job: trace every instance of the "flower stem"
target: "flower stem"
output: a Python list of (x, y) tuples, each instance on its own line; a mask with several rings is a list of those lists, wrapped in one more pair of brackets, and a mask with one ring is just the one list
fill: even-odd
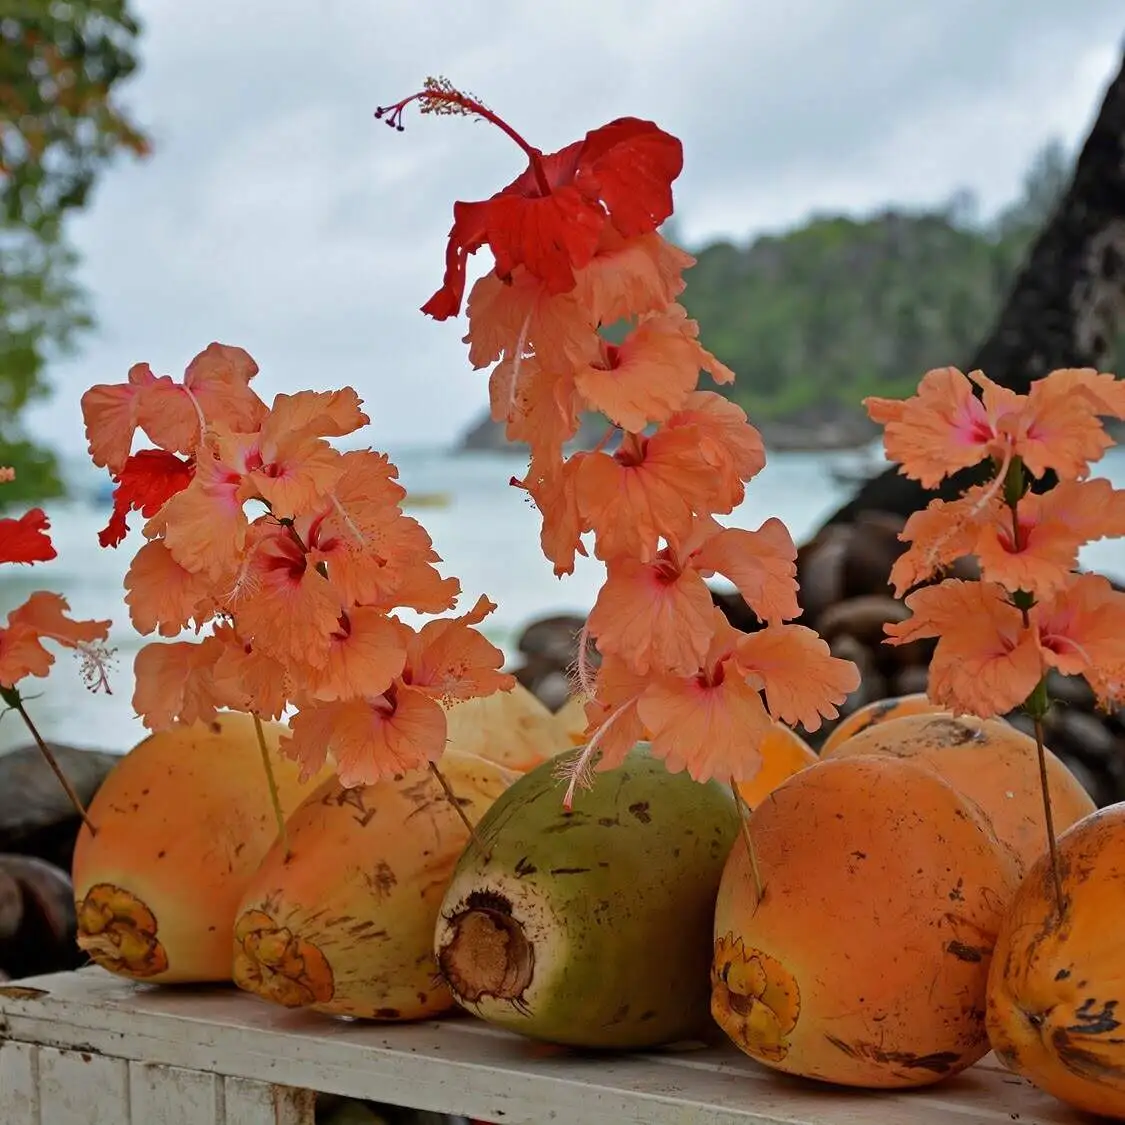
[(750, 830), (749, 823), (750, 811), (733, 777), (729, 780), (733, 793), (738, 811), (743, 839), (746, 845), (756, 897), (756, 904), (760, 903), (764, 895), (764, 885), (762, 880), (756, 852)]
[(252, 715), (254, 722), (256, 735), (269, 788), (270, 796), (278, 831), (278, 838), (281, 842), (286, 863), (291, 857), (291, 853), (285, 817), (281, 806), (276, 778), (265, 739), (265, 732), (259, 715), (254, 711)]
[(19, 714), (30, 733), (40, 752), (57, 778), (74, 808), (92, 835), (97, 835), (97, 829), (91, 820), (79, 796), (60, 766), (53, 753), (38, 730), (26, 709), (23, 701), (16, 688), (0, 688), (0, 698)]
[(1041, 788), (1052, 878), (1054, 886), (1057, 912), (1060, 919), (1063, 917), (1065, 908), (1064, 895), (1050, 793), (1044, 739), (1043, 722), (1041, 717), (1035, 715), (1033, 719)]
[(467, 829), (473, 843), (480, 851), (487, 860), (489, 854), (473, 824), (469, 819), (448, 780), (440, 770), (436, 763), (430, 761), (429, 769), (441, 787), (446, 798)]

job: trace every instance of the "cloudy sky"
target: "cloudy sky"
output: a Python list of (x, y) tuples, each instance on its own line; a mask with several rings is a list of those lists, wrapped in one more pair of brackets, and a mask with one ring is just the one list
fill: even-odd
[(371, 443), (386, 449), (452, 439), (486, 402), (486, 374), (471, 372), (461, 342), (464, 322), (434, 323), (417, 310), (439, 283), (453, 200), (487, 197), (521, 170), (520, 152), (500, 132), (467, 120), (410, 116), (404, 135), (374, 121), (373, 108), (410, 94), (427, 74), (443, 74), (477, 94), (532, 142), (549, 152), (621, 114), (651, 118), (684, 141), (686, 169), (676, 184), (677, 223), (689, 245), (720, 235), (742, 240), (824, 210), (863, 211), (887, 202), (935, 203), (968, 186), (988, 212), (1015, 196), (1030, 158), (1051, 135), (1080, 144), (1118, 60), (1125, 27), (1119, 0), (691, 0), (483, 0), (475, 5), (402, 0), (134, 0), (144, 24), (143, 71), (124, 94), (157, 143), (150, 161), (116, 165), (73, 228), (101, 324), (78, 357), (53, 371), (59, 394), (31, 420), (36, 431), (67, 443), (81, 435), (77, 395), (92, 382), (120, 380), (136, 360), (173, 375), (212, 339), (247, 347), (261, 365), (259, 394), (355, 385), (368, 404)]

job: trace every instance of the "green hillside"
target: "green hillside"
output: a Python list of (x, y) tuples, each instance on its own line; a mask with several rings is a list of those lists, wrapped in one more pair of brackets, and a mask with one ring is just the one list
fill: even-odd
[(1068, 177), (1070, 164), (1056, 143), (1044, 149), (1028, 173), (1022, 198), (988, 223), (975, 220), (971, 198), (964, 195), (942, 208), (918, 212), (891, 208), (866, 218), (819, 216), (786, 233), (766, 235), (740, 246), (726, 240), (692, 249), (699, 263), (685, 275), (688, 287), (680, 300), (699, 322), (703, 344), (737, 372), (737, 381), (726, 392), (759, 420), (814, 420), (855, 410), (865, 394), (908, 395), (927, 368), (964, 363), (987, 334), (1007, 290)]

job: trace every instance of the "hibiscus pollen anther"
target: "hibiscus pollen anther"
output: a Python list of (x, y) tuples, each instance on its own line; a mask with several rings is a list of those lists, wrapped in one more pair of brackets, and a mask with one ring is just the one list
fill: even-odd
[(468, 116), (483, 120), (497, 127), (516, 143), (527, 156), (541, 195), (551, 195), (551, 186), (542, 163), (542, 152), (532, 146), (515, 130), (491, 110), (477, 96), (458, 90), (446, 77), (426, 77), (422, 89), (391, 105), (377, 107), (374, 116), (398, 132), (404, 132), (402, 117), (407, 106), (417, 101), (420, 112), (424, 114)]

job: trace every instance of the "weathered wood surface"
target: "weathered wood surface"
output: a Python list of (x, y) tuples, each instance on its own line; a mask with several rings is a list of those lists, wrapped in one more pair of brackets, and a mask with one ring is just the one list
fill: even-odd
[[(639, 1055), (580, 1057), (521, 1039), (467, 1017), (395, 1027), (346, 1022), (275, 1008), (229, 989), (183, 990), (134, 986), (97, 968), (22, 981), (0, 991), (0, 1120), (7, 1125), (114, 1125), (121, 1120), (163, 1125), (306, 1125), (312, 1118), (306, 1091), (314, 1090), (512, 1125), (814, 1125), (1009, 1125), (1082, 1125), (1086, 1120), (1000, 1067), (992, 1057), (939, 1086), (917, 1091), (874, 1094), (794, 1082), (773, 1074), (728, 1047)], [(120, 1105), (133, 1105), (133, 1119), (120, 1116)]]
[(88, 1049), (70, 1050), (0, 1039), (0, 1120), (5, 1125), (314, 1125), (314, 1092), (184, 1068), (107, 1056)]

